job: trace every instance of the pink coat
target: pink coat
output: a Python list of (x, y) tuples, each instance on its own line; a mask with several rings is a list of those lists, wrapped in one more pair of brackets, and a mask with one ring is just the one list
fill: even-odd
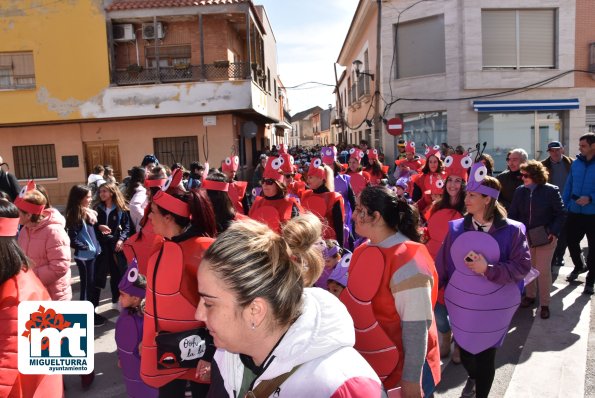
[(65, 219), (55, 208), (45, 209), (43, 215), (46, 217), (33, 227), (24, 226), (21, 230), (18, 237), (18, 243), (25, 253), (33, 262), (32, 269), (47, 289), (52, 300), (59, 301), (71, 300), (72, 296), (71, 284), (71, 273), (70, 269), (71, 257), (70, 240), (65, 230)]

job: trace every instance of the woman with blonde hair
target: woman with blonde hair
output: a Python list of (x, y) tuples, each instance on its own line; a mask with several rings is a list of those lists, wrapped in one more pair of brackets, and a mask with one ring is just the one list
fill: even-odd
[(289, 221), (279, 235), (265, 225), (252, 220), (238, 221), (222, 233), (206, 252), (198, 271), (198, 280), (200, 300), (195, 318), (205, 322), (218, 348), (211, 369), (211, 396), (240, 397), (248, 396), (269, 397), (276, 391), (282, 391), (283, 396), (329, 397), (339, 393), (343, 396), (381, 396), (382, 388), (378, 377), (362, 357), (352, 348), (355, 338), (351, 319), (344, 307), (329, 292), (315, 288), (304, 288), (320, 275), (322, 260), (318, 244), (304, 243), (303, 236), (316, 236), (318, 232), (311, 227), (315, 221), (311, 216), (299, 216)]
[(557, 245), (557, 240), (565, 219), (563, 202), (558, 187), (548, 183), (548, 171), (540, 161), (531, 160), (519, 166), (523, 184), (515, 190), (509, 210), (509, 217), (523, 223), (527, 230), (528, 241), (530, 248), (532, 265), (539, 271), (539, 277), (526, 286), (526, 295), (521, 301), (521, 307), (530, 307), (535, 301), (538, 286), (541, 307), (540, 317), (547, 320), (550, 316), (549, 305), (552, 280), (551, 269), (551, 261)]
[(23, 189), (14, 203), (19, 210), (20, 222), (23, 226), (18, 237), (18, 243), (25, 253), (32, 261), (32, 269), (47, 289), (52, 300), (59, 301), (69, 301), (72, 297), (70, 264), (71, 260), (70, 240), (65, 229), (65, 218), (54, 208), (46, 208), (47, 202), (45, 196), (35, 189), (35, 184), (31, 181)]

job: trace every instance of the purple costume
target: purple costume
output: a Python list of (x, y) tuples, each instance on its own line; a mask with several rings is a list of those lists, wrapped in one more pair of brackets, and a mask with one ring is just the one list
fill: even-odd
[[(436, 257), (436, 266), (440, 279), (440, 287), (445, 286), (445, 299), (455, 340), (461, 347), (472, 354), (476, 354), (492, 347), (501, 346), (513, 316), (520, 303), (520, 295), (519, 284), (531, 268), (530, 253), (522, 224), (509, 219), (494, 218), (490, 230), (486, 232), (475, 231), (471, 214), (463, 218), (449, 222), (449, 231)], [(499, 191), (480, 184), (487, 171), (479, 162), (472, 167), (467, 190), (497, 198)], [(477, 274), (469, 269), (463, 260), (471, 250), (485, 257), (488, 267), (484, 275)]]
[(343, 236), (345, 241), (343, 245), (344, 247), (348, 247), (348, 239), (351, 232), (351, 224), (352, 212), (351, 205), (349, 199), (348, 193), (350, 182), (351, 176), (344, 174), (339, 174), (335, 176), (334, 182), (335, 192), (339, 193), (343, 196), (344, 202), (344, 232)]
[[(115, 338), (118, 350), (118, 355), (128, 396), (132, 398), (158, 398), (158, 390), (147, 385), (143, 382), (140, 376), (140, 359), (139, 345), (142, 341), (143, 327), (143, 315), (128, 308), (123, 308), (116, 323), (115, 332)], [(133, 285), (134, 281), (138, 278), (138, 269), (136, 263), (136, 259), (134, 259), (128, 268), (118, 287), (122, 291), (136, 297), (144, 298), (145, 294), (144, 290)]]

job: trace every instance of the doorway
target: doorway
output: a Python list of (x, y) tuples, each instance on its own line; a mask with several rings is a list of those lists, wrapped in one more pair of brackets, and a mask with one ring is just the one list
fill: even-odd
[(122, 182), (122, 174), (119, 151), (119, 146), (118, 141), (102, 141), (98, 142), (84, 142), (85, 150), (85, 161), (86, 175), (88, 176), (96, 165), (110, 165), (114, 171), (114, 176), (118, 182)]

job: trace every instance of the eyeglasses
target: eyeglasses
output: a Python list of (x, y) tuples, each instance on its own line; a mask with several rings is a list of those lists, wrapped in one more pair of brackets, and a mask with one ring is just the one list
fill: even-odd
[(524, 178), (531, 178), (531, 175), (526, 173), (521, 173), (521, 177)]
[(264, 181), (263, 179), (263, 184), (267, 185), (271, 185), (275, 184), (276, 180), (272, 179), (265, 179)]
[(294, 174), (284, 174), (284, 177), (287, 178), (292, 178), (296, 175)]

